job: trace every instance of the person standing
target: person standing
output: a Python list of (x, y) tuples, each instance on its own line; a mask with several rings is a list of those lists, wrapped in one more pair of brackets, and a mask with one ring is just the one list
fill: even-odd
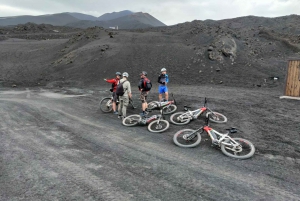
[(126, 116), (127, 107), (129, 103), (129, 99), (132, 98), (131, 87), (130, 82), (128, 80), (129, 74), (126, 72), (125, 72), (121, 75), (124, 77), (120, 80), (120, 84), (118, 85), (122, 85), (124, 93), (124, 94), (119, 96), (119, 118), (120, 118), (124, 119)]
[(141, 78), (138, 86), (140, 93), (140, 99), (142, 103), (142, 113), (139, 115), (144, 116), (147, 114), (145, 112), (148, 106), (147, 102), (147, 98), (148, 94), (151, 89), (152, 85), (150, 81), (147, 77), (147, 73), (146, 71), (142, 71), (141, 75), (140, 73)]
[(165, 101), (168, 101), (168, 89), (167, 85), (169, 81), (169, 77), (168, 77), (166, 68), (162, 68), (161, 71), (161, 73), (159, 77), (158, 78), (159, 88), (158, 86), (159, 97), (159, 101), (163, 101), (163, 94), (165, 94)]
[(118, 96), (117, 98), (116, 91), (117, 85), (118, 85), (122, 74), (120, 72), (116, 72), (116, 77), (112, 79), (103, 79), (107, 82), (112, 84), (112, 89), (110, 90), (114, 93), (112, 94), (113, 98), (113, 102), (112, 104), (113, 112), (114, 114), (118, 114), (116, 106), (117, 100)]

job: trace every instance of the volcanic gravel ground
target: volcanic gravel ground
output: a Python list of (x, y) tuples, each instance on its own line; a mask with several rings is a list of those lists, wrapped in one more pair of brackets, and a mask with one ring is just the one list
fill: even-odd
[[(299, 122), (299, 101), (294, 100), (278, 99), (282, 92), (275, 89), (266, 90), (262, 88), (250, 89), (216, 86), (183, 86), (171, 85), (169, 88), (178, 103), (178, 111), (182, 110), (184, 105), (188, 105), (195, 109), (203, 105), (204, 97), (208, 97), (208, 106), (212, 109), (228, 116), (228, 124), (210, 124), (214, 128), (221, 131), (233, 125), (239, 129), (238, 133), (232, 135), (242, 137), (251, 141), (256, 147), (255, 156), (246, 160), (237, 160), (223, 155), (221, 151), (212, 147), (208, 136), (202, 134), (201, 144), (194, 148), (180, 148), (173, 143), (172, 138), (175, 132), (184, 128), (197, 128), (205, 122), (204, 115), (185, 126), (170, 125), (169, 130), (159, 134), (149, 132), (145, 126), (124, 127), (116, 116), (111, 113), (105, 114), (98, 109), (98, 104), (101, 99), (109, 95), (105, 88), (92, 87), (88, 88), (26, 88), (14, 89), (2, 88), (0, 92), (0, 186), (0, 200), (196, 200), (299, 200), (300, 175)], [(128, 108), (128, 115), (141, 112), (137, 91), (134, 91), (134, 99), (137, 109)], [(158, 99), (155, 85), (149, 96), (149, 101)]]

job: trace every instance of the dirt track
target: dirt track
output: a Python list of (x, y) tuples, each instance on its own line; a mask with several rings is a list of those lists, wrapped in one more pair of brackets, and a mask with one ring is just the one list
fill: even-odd
[[(239, 128), (238, 136), (248, 139), (256, 146), (257, 150), (253, 158), (241, 161), (227, 157), (211, 146), (208, 137), (204, 135), (199, 147), (191, 149), (179, 148), (172, 143), (172, 136), (178, 130), (184, 128), (196, 128), (204, 122), (203, 116), (184, 127), (172, 125), (167, 132), (160, 134), (149, 133), (145, 127), (124, 128), (114, 114), (102, 114), (98, 109), (97, 105), (100, 99), (108, 94), (104, 90), (93, 87), (81, 89), (75, 88), (50, 89), (36, 88), (11, 89), (3, 88), (0, 92), (0, 200), (195, 200), (300, 200), (300, 174), (299, 101), (291, 100), (280, 100), (281, 91), (277, 89), (245, 89), (216, 86), (205, 86), (197, 87), (172, 85), (170, 89), (175, 95), (180, 111), (185, 103), (195, 108), (201, 106), (204, 96), (208, 97), (210, 107), (226, 115), (229, 121), (226, 125), (211, 125), (220, 130), (232, 126)], [(156, 99), (156, 89), (153, 89), (150, 99)], [(129, 110), (128, 114), (140, 112), (140, 103), (137, 110)]]

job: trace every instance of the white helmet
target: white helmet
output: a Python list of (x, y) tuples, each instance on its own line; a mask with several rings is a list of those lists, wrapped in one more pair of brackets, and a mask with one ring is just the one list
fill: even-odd
[(125, 72), (121, 75), (124, 77), (129, 77), (129, 74), (126, 72)]
[(161, 71), (162, 72), (167, 71), (167, 69), (166, 68), (162, 68)]

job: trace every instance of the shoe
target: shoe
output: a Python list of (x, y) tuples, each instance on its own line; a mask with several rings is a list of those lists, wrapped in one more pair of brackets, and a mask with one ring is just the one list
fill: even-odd
[(142, 117), (146, 115), (145, 112), (142, 112), (141, 114), (140, 112), (140, 116), (142, 116)]
[(119, 112), (115, 111), (112, 113), (117, 115), (118, 113)]
[(118, 115), (119, 120), (121, 117), (121, 115)]

